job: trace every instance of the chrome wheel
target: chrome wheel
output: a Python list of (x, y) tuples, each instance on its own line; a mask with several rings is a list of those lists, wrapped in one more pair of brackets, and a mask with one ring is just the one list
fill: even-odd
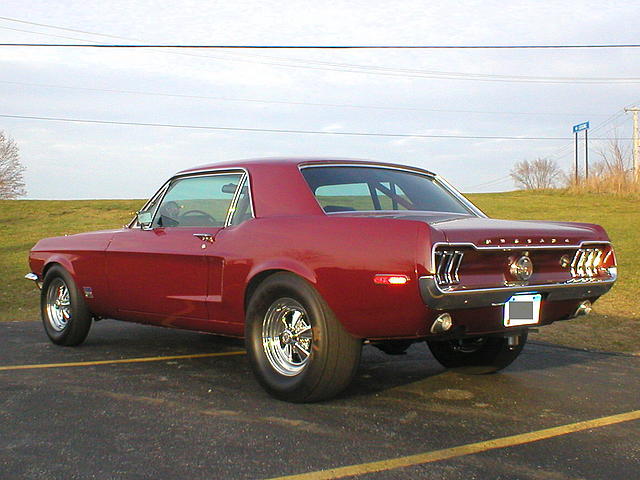
[(56, 331), (60, 332), (65, 329), (71, 317), (71, 305), (69, 291), (68, 287), (62, 278), (55, 278), (49, 285), (47, 292), (46, 305), (47, 318), (51, 327)]
[(291, 298), (280, 298), (269, 307), (264, 317), (262, 327), (262, 345), (267, 358), (271, 366), (279, 373), (286, 376), (294, 376), (298, 374), (305, 368), (309, 361), (313, 339), (312, 329), (308, 315), (303, 306), (297, 301)]
[(319, 294), (308, 281), (290, 272), (278, 272), (270, 275), (260, 282), (248, 301), (245, 325), (245, 341), (249, 361), (258, 381), (270, 394), (279, 399), (292, 402), (312, 402), (329, 398), (344, 390), (355, 374), (359, 361), (363, 340), (352, 336), (348, 333)]

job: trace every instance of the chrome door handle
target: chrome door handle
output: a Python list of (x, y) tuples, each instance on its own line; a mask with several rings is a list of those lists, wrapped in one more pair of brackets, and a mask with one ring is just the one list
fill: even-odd
[(201, 241), (206, 242), (212, 243), (214, 242), (214, 238), (212, 234), (204, 233), (195, 233), (192, 235), (200, 239)]

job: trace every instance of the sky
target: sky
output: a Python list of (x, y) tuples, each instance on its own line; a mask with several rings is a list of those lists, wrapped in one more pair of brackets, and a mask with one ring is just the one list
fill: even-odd
[[(0, 47), (0, 127), (19, 144), (29, 199), (148, 198), (173, 173), (192, 166), (235, 159), (273, 156), (354, 157), (418, 166), (439, 173), (465, 193), (514, 190), (509, 173), (517, 161), (551, 158), (569, 173), (574, 161), (571, 125), (590, 121), (589, 157), (593, 162), (612, 136), (630, 145), (631, 117), (622, 108), (640, 104), (640, 49), (520, 50), (211, 50)], [(3, 0), (0, 4), (0, 43), (91, 43), (309, 45), (337, 44), (418, 45), (638, 44), (637, 21), (640, 16), (640, 3), (631, 1), (583, 2), (535, 1), (270, 1), (74, 1)], [(254, 129), (304, 130), (330, 134), (286, 133), (79, 123), (9, 118), (4, 115)], [(446, 136), (441, 138), (333, 135), (348, 132)], [(445, 138), (453, 136), (561, 137), (555, 140)]]

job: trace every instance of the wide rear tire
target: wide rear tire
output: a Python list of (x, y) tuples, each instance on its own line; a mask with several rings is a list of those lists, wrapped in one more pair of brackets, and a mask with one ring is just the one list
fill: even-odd
[(282, 400), (293, 402), (315, 402), (335, 396), (349, 385), (355, 374), (360, 360), (362, 341), (347, 333), (328, 306), (312, 286), (305, 280), (293, 274), (283, 272), (274, 274), (261, 283), (249, 301), (245, 327), (245, 340), (250, 363), (258, 381), (271, 395)]
[(510, 365), (520, 354), (527, 340), (527, 330), (519, 334), (519, 342), (517, 346), (509, 346), (507, 338), (501, 337), (476, 337), (462, 340), (426, 341), (435, 359), (445, 367), (469, 374), (488, 374), (496, 372)]

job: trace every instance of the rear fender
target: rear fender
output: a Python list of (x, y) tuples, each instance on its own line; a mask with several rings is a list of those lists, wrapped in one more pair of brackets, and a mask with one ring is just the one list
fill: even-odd
[(253, 278), (262, 273), (270, 270), (285, 271), (295, 274), (303, 278), (313, 285), (317, 285), (317, 278), (315, 272), (301, 262), (288, 258), (276, 258), (254, 265), (248, 274), (247, 283), (248, 285)]

